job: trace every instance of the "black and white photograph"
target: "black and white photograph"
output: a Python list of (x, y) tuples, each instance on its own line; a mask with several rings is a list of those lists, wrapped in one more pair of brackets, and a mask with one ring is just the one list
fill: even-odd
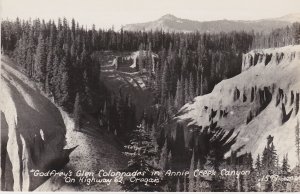
[(0, 192), (300, 192), (300, 0), (0, 0), (1, 27), (0, 106), (1, 129)]

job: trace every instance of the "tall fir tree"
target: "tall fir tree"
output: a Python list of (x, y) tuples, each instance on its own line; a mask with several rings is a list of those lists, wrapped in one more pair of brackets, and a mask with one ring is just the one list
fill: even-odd
[(42, 34), (41, 33), (38, 39), (38, 44), (36, 50), (35, 60), (34, 67), (34, 76), (35, 80), (39, 82), (44, 84), (45, 82), (46, 69), (47, 59), (46, 46), (44, 38)]
[(182, 82), (179, 80), (178, 79), (176, 88), (175, 103), (174, 101), (175, 108), (180, 109), (182, 107), (183, 103), (183, 98), (182, 94), (183, 94)]
[(195, 153), (193, 149), (192, 154), (190, 165), (189, 174), (189, 190), (187, 191), (191, 192), (194, 192), (195, 190), (195, 178), (194, 174), (195, 162)]
[(46, 70), (46, 75), (45, 86), (45, 90), (48, 95), (52, 93), (53, 89), (52, 86), (51, 81), (53, 78), (53, 68), (54, 56), (52, 50), (52, 48), (48, 53), (47, 59)]
[(133, 172), (135, 171), (144, 172), (144, 173), (137, 175), (136, 178), (144, 178), (142, 179), (150, 178), (157, 179), (159, 182), (148, 182), (148, 184), (141, 182), (133, 182), (128, 179), (126, 177), (121, 185), (125, 191), (162, 191), (162, 186), (164, 182), (161, 175), (154, 174), (154, 171), (160, 170), (159, 169), (151, 165), (152, 159), (158, 154), (154, 151), (154, 147), (151, 142), (152, 142), (150, 133), (145, 128), (143, 125), (139, 125), (136, 130), (133, 131), (132, 137), (130, 141), (130, 144), (125, 146), (125, 150), (124, 154), (129, 158), (128, 167), (123, 171), (128, 172)]
[(267, 145), (264, 150), (263, 152), (262, 159), (262, 169), (265, 173), (269, 174), (270, 172), (271, 174), (275, 172), (276, 170), (276, 162), (277, 156), (275, 147), (273, 143), (273, 138), (270, 134), (267, 139)]
[(261, 161), (260, 156), (258, 153), (257, 158), (255, 164), (255, 168), (257, 172), (260, 172), (261, 168)]
[(59, 70), (59, 75), (61, 79), (61, 81), (59, 85), (60, 93), (60, 97), (58, 100), (59, 105), (61, 105), (67, 109), (67, 111), (70, 107), (69, 108), (70, 98), (70, 74), (69, 70), (68, 57), (64, 55), (60, 63)]
[(194, 74), (190, 73), (189, 80), (189, 98), (191, 102), (195, 96), (194, 82), (193, 75)]
[(161, 101), (162, 105), (167, 99), (168, 101), (169, 88), (170, 86), (168, 85), (169, 81), (169, 70), (168, 63), (165, 61), (164, 63), (162, 75), (161, 86)]
[(189, 82), (187, 78), (186, 77), (184, 84), (184, 96), (185, 100), (184, 103), (188, 103), (190, 99), (190, 97), (189, 93), (190, 95), (189, 90)]
[(281, 175), (286, 176), (288, 176), (290, 172), (290, 167), (288, 163), (288, 156), (287, 154), (284, 156), (283, 157), (281, 171)]
[(73, 113), (75, 128), (75, 130), (79, 131), (81, 126), (81, 124), (82, 110), (81, 103), (80, 94), (78, 93), (77, 92), (74, 104)]

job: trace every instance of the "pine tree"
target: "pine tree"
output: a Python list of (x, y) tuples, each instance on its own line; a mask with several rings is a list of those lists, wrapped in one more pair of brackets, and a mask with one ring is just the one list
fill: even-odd
[(255, 168), (257, 172), (260, 172), (261, 168), (261, 163), (260, 156), (258, 153), (257, 158), (255, 164)]
[(204, 72), (204, 65), (201, 59), (202, 58), (199, 58), (199, 62), (198, 67), (200, 71), (200, 95), (203, 95), (204, 90), (203, 89), (204, 85), (203, 87), (204, 82), (203, 84), (204, 80), (203, 78)]
[(144, 61), (143, 57), (144, 59), (143, 54), (143, 46), (144, 45), (140, 44), (139, 48), (138, 59), (137, 57), (138, 61), (138, 66), (137, 66), (139, 71), (141, 72), (144, 68), (143, 59)]
[[(32, 64), (29, 64), (33, 61), (32, 58), (34, 56), (30, 56), (30, 59), (27, 65), (27, 59), (26, 61), (27, 55), (27, 44), (28, 36), (24, 33), (23, 33), (21, 38), (17, 43), (17, 49), (15, 50), (16, 54), (17, 62), (22, 68), (27, 69), (27, 68), (30, 69), (29, 76), (30, 77), (32, 76), (32, 72), (33, 68), (29, 66)], [(26, 66), (28, 65), (29, 67)], [(33, 54), (32, 52), (31, 54)]]
[(294, 32), (294, 40), (295, 44), (300, 44), (300, 24), (299, 23), (295, 23), (293, 24)]
[(160, 65), (156, 65), (155, 70), (155, 81), (154, 88), (155, 92), (154, 92), (156, 101), (157, 103), (160, 99), (161, 93), (161, 85), (162, 87), (161, 80), (161, 72)]
[(87, 106), (87, 110), (90, 110), (91, 109), (93, 104), (91, 91), (89, 79), (87, 71), (85, 70), (83, 73), (83, 79), (84, 95), (83, 100), (85, 103), (86, 108)]
[(169, 99), (167, 98), (168, 96), (169, 90), (168, 88), (170, 87), (169, 82), (169, 70), (167, 62), (165, 61), (163, 69), (161, 84), (161, 103), (165, 102), (165, 100)]
[(275, 167), (276, 171), (275, 174), (280, 174), (280, 169), (279, 160), (279, 156), (277, 156), (276, 161)]
[(126, 151), (124, 153), (128, 158), (129, 156), (128, 167), (123, 171), (128, 172), (135, 172), (133, 171), (145, 172), (145, 173), (137, 175), (136, 178), (149, 178), (158, 179), (160, 183), (149, 182), (146, 184), (142, 182), (131, 182), (129, 178), (125, 177), (123, 183), (121, 184), (122, 188), (126, 191), (162, 191), (162, 185), (165, 183), (162, 181), (162, 177), (158, 175), (154, 175), (153, 172), (159, 170), (150, 164), (153, 159), (157, 154), (154, 150), (151, 141), (150, 135), (142, 125), (139, 125), (136, 130), (133, 131), (132, 137), (130, 141), (130, 144), (125, 146)]
[(249, 153), (245, 155), (245, 161), (243, 161), (243, 168), (250, 170), (250, 174), (245, 176), (242, 176), (241, 178), (242, 184), (243, 182), (242, 187), (243, 191), (249, 192), (250, 191), (255, 191), (256, 189), (256, 175), (257, 175), (254, 170), (253, 165), (253, 160), (252, 155), (253, 154)]
[(76, 130), (80, 131), (78, 130), (80, 130), (81, 118), (82, 111), (81, 104), (80, 94), (78, 93), (77, 92), (74, 105), (73, 114), (75, 126), (74, 126)]
[(104, 126), (106, 126), (108, 131), (109, 131), (109, 125), (108, 121), (109, 123), (108, 116), (109, 115), (108, 112), (107, 103), (105, 100), (102, 112), (102, 119), (104, 123)]
[(174, 103), (176, 108), (179, 109), (182, 107), (183, 103), (183, 98), (182, 93), (183, 93), (182, 89), (183, 91), (182, 84), (182, 83), (179, 79), (177, 82), (176, 93), (175, 97), (175, 101)]
[(161, 150), (159, 161), (159, 168), (163, 170), (166, 170), (168, 167), (168, 153), (167, 144), (167, 140), (165, 140), (165, 142)]
[(54, 57), (51, 49), (48, 53), (47, 59), (46, 70), (46, 77), (45, 90), (47, 94), (48, 94), (52, 93), (53, 89), (52, 86), (51, 81), (53, 78), (53, 67)]
[(26, 53), (26, 57), (25, 70), (27, 76), (29, 77), (33, 76), (32, 75), (33, 68), (32, 68), (34, 64), (34, 51), (33, 53), (32, 49), (28, 48), (30, 49), (27, 49)]
[(30, 30), (29, 37), (27, 37), (26, 42), (27, 42), (26, 45), (27, 49), (26, 54), (26, 60), (25, 71), (27, 75), (31, 78), (33, 74), (33, 69), (35, 57), (35, 51), (36, 51), (35, 47), (33, 34), (33, 30)]
[(61, 79), (59, 86), (60, 86), (59, 88), (60, 96), (58, 100), (59, 105), (60, 105), (68, 109), (69, 108), (68, 106), (70, 98), (70, 75), (69, 73), (67, 56), (64, 56), (61, 61), (60, 63), (59, 70), (59, 75)]
[(189, 177), (189, 192), (194, 192), (195, 186), (195, 184), (194, 177), (195, 179), (194, 174), (194, 166), (195, 154), (194, 149), (192, 152), (192, 156), (190, 164)]
[(283, 176), (287, 176), (288, 175), (290, 171), (290, 167), (288, 163), (288, 155), (286, 154), (287, 155), (283, 156), (282, 166), (281, 169), (281, 173)]
[(173, 116), (174, 112), (174, 101), (171, 95), (169, 93), (168, 97), (169, 95), (167, 105), (168, 114), (171, 118)]
[(156, 131), (154, 123), (151, 128), (150, 135), (151, 142), (153, 146), (151, 150), (154, 154), (155, 152), (155, 158), (154, 156), (151, 162), (152, 166), (157, 167), (158, 165), (158, 145), (156, 137)]
[(83, 44), (83, 48), (81, 53), (80, 56), (80, 62), (85, 68), (88, 64), (88, 54), (85, 44)]
[(47, 61), (46, 46), (44, 38), (42, 34), (41, 33), (38, 39), (38, 44), (36, 50), (35, 60), (34, 67), (34, 76), (35, 80), (44, 84), (45, 83), (46, 67)]
[(60, 59), (58, 53), (57, 55), (56, 53), (54, 58), (52, 70), (53, 74), (51, 81), (52, 82), (50, 82), (53, 88), (53, 92), (54, 98), (57, 102), (60, 97), (60, 78), (59, 69), (60, 63)]
[(188, 103), (190, 99), (189, 92), (189, 83), (187, 78), (185, 79), (184, 90), (184, 96), (185, 100), (184, 103)]
[[(281, 176), (284, 177), (289, 176), (290, 172), (289, 173), (290, 169), (288, 162), (288, 158), (286, 154), (285, 156), (284, 154), (282, 162), (282, 166), (280, 168), (280, 173), (277, 174)], [(278, 181), (274, 183), (273, 182), (272, 189), (273, 187), (273, 191), (280, 192), (278, 191), (282, 192), (286, 192), (287, 190), (287, 181)]]
[(267, 145), (264, 150), (263, 152), (262, 163), (262, 167), (263, 171), (267, 172), (268, 173), (274, 173), (276, 169), (276, 162), (277, 156), (276, 152), (275, 147), (273, 144), (273, 138), (270, 134), (267, 139), (268, 140)]
[(192, 73), (190, 73), (189, 88), (189, 96), (191, 102), (195, 96), (194, 83), (194, 81)]
[(197, 69), (196, 83), (196, 96), (199, 96), (200, 94), (200, 76), (198, 71)]

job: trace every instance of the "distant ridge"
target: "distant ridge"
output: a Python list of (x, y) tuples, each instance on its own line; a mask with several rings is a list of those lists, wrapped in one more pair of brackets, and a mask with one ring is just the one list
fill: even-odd
[(290, 25), (294, 22), (300, 22), (300, 13), (296, 13), (294, 14), (290, 14), (277, 18), (266, 19), (250, 21), (223, 20), (207, 21), (195, 21), (186, 19), (182, 19), (175, 16), (171, 14), (167, 14), (154, 21), (147, 22), (143, 23), (129, 24), (124, 26), (123, 29), (129, 31), (148, 31), (161, 30), (167, 32), (193, 32), (197, 31), (202, 33), (206, 32), (207, 33), (230, 32), (231, 31), (250, 31), (263, 32), (267, 33), (271, 31), (276, 28), (286, 27)]

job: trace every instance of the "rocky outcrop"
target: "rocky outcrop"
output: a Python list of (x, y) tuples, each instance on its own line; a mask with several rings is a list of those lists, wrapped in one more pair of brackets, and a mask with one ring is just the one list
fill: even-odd
[[(242, 69), (242, 73), (232, 78), (225, 80), (216, 85), (212, 92), (203, 96), (195, 97), (193, 104), (185, 104), (174, 119), (178, 123), (182, 123), (186, 126), (198, 125), (203, 128), (210, 126), (212, 118), (214, 122), (218, 122), (218, 126), (228, 130), (235, 128), (235, 133), (239, 133), (236, 144), (231, 148), (234, 149), (244, 146), (240, 153), (250, 152), (255, 156), (263, 151), (266, 141), (267, 136), (271, 134), (274, 138), (274, 143), (278, 154), (281, 158), (284, 154), (289, 154), (289, 160), (292, 165), (296, 164), (295, 143), (294, 131), (299, 112), (300, 72), (300, 45), (272, 49), (254, 50), (243, 55)], [(225, 118), (225, 112), (229, 113)], [(185, 133), (185, 137), (190, 136)], [(188, 133), (189, 129), (184, 132)], [(216, 111), (216, 115), (212, 114)]]
[(65, 136), (66, 130), (60, 112), (51, 101), (46, 98), (37, 88), (34, 84), (29, 81), (24, 75), (20, 73), (8, 59), (4, 57), (1, 62), (2, 69), (1, 74), (1, 96), (0, 100), (1, 116), (1, 190), (8, 191), (32, 191), (45, 181), (48, 177), (43, 177), (33, 176), (32, 170), (46, 171), (50, 169), (61, 169), (68, 160), (68, 152), (64, 150), (65, 142)]
[(281, 63), (283, 61), (290, 61), (290, 62), (294, 60), (296, 56), (296, 52), (299, 56), (299, 52), (295, 51), (286, 51), (278, 49), (267, 49), (263, 50), (254, 50), (248, 53), (243, 55), (242, 66), (242, 71), (244, 71), (255, 65), (259, 64), (263, 64), (266, 66), (269, 64), (273, 64), (277, 65)]

